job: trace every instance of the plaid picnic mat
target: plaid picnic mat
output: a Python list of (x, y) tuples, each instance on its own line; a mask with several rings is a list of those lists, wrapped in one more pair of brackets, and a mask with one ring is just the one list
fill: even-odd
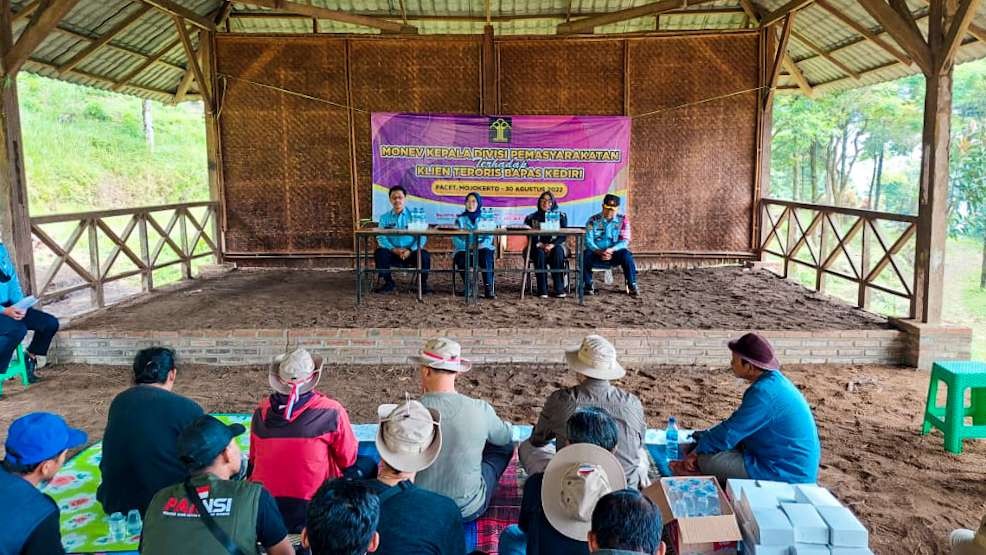
[(512, 524), (516, 524), (519, 518), (522, 494), (522, 483), (520, 479), (522, 472), (519, 468), (516, 454), (502, 475), (488, 511), (480, 518), (465, 525), (467, 551), (478, 550), (494, 555), (498, 554), (499, 537), (504, 528)]

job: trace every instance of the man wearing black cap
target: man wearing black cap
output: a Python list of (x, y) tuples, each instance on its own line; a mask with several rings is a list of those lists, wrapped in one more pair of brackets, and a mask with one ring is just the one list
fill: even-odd
[(816, 425), (809, 405), (796, 386), (779, 371), (780, 365), (769, 342), (759, 334), (750, 333), (727, 343), (732, 354), (731, 367), (734, 375), (751, 383), (744, 394), (740, 407), (726, 420), (708, 430), (692, 435), (696, 442), (694, 450), (685, 460), (671, 463), (676, 474), (697, 472), (716, 476), (722, 483), (731, 478), (766, 480), (793, 483), (816, 483), (820, 458), (820, 445)]
[(0, 554), (41, 555), (64, 555), (59, 528), (60, 514), (58, 506), (53, 499), (39, 490), (39, 485), (52, 479), (64, 463), (67, 450), (83, 445), (88, 437), (84, 432), (69, 427), (60, 416), (50, 413), (37, 412), (28, 414), (16, 420), (10, 425), (5, 443), (6, 454), (0, 472), (0, 502), (6, 508), (0, 528)]
[(631, 237), (631, 231), (629, 221), (625, 214), (618, 214), (621, 203), (620, 197), (608, 193), (604, 198), (601, 212), (589, 218), (586, 224), (586, 247), (583, 264), (583, 281), (586, 294), (594, 295), (592, 269), (601, 267), (610, 268), (619, 265), (624, 273), (628, 294), (635, 297), (639, 294), (636, 267), (632, 254), (628, 248)]
[(148, 508), (143, 529), (141, 553), (145, 555), (234, 553), (253, 554), (259, 541), (269, 555), (294, 555), (294, 549), (287, 537), (287, 531), (274, 499), (260, 484), (230, 479), (239, 474), (243, 464), (241, 452), (234, 439), (246, 430), (241, 424), (226, 425), (210, 415), (202, 415), (179, 435), (177, 446), (179, 457), (190, 472), (190, 477), (183, 482), (163, 489), (154, 496)]

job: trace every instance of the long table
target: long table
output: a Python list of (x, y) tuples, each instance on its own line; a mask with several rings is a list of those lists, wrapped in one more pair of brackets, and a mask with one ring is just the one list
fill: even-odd
[[(411, 254), (417, 258), (415, 268), (392, 267), (389, 272), (415, 273), (417, 281), (417, 300), (422, 301), (421, 237), (466, 237), (467, 250), (465, 274), (465, 289), (472, 293), (464, 297), (466, 302), (478, 302), (478, 287), (471, 287), (472, 282), (478, 284), (481, 270), (478, 263), (478, 240), (480, 236), (522, 236), (528, 238), (545, 235), (571, 237), (575, 237), (575, 269), (562, 269), (546, 268), (542, 270), (530, 269), (530, 243), (524, 250), (524, 267), (518, 271), (527, 274), (543, 274), (565, 273), (576, 277), (575, 291), (579, 304), (584, 304), (583, 269), (583, 257), (585, 229), (569, 227), (553, 230), (499, 228), (488, 230), (471, 230), (430, 228), (423, 230), (417, 230), (382, 228), (365, 228), (355, 231), (356, 243), (356, 278), (357, 304), (363, 303), (365, 276), (376, 274), (377, 270), (368, 263), (373, 251), (370, 246), (370, 239), (379, 236), (412, 236), (415, 240), (415, 252)], [(428, 272), (441, 273), (458, 271), (453, 268), (449, 270), (438, 270), (432, 269)], [(498, 272), (511, 271), (501, 268)], [(525, 292), (522, 286), (521, 299)]]

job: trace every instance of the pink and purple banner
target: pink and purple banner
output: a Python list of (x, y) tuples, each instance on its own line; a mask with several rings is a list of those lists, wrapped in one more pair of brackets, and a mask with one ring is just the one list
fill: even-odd
[(537, 197), (546, 189), (553, 192), (570, 225), (582, 226), (591, 215), (598, 213), (603, 195), (611, 193), (626, 197), (629, 166), (630, 118), (618, 116), (477, 116), (398, 113), (372, 113), (373, 182), (372, 211), (375, 220), (391, 208), (388, 198), (389, 187), (400, 185), (408, 191), (407, 206), (424, 209), (429, 224), (450, 224), (462, 210), (465, 194), (474, 191), (482, 195), (485, 207), (493, 208), (501, 225), (521, 224), (526, 215), (536, 210)]

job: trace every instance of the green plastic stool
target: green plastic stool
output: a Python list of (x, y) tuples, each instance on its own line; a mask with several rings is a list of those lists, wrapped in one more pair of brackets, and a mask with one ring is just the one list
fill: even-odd
[[(965, 361), (934, 362), (931, 372), (928, 395), (923, 423), (922, 435), (928, 434), (934, 426), (943, 432), (945, 450), (957, 454), (962, 453), (962, 440), (969, 438), (986, 438), (986, 362)], [(937, 406), (937, 395), (939, 382), (944, 382), (947, 386), (947, 399), (945, 408)], [(971, 389), (971, 404), (968, 408), (964, 406), (965, 389)], [(972, 416), (973, 426), (965, 426), (964, 418)]]
[(23, 346), (19, 344), (9, 364), (5, 373), (0, 373), (0, 395), (2, 395), (3, 388), (3, 384), (6, 380), (15, 378), (19, 376), (25, 389), (29, 386), (29, 381), (26, 368)]

